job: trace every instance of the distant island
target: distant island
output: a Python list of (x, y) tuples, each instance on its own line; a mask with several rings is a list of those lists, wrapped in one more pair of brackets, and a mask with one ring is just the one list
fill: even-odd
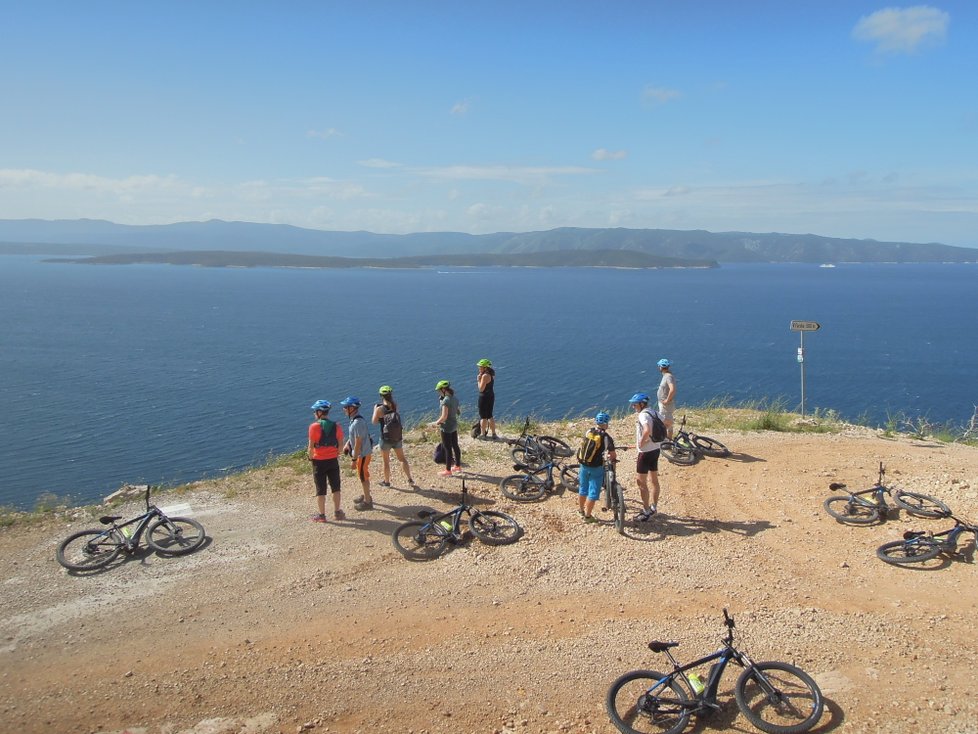
[(40, 254), (56, 256), (92, 256), (91, 263), (162, 262), (216, 266), (347, 267), (423, 267), (437, 265), (473, 266), (502, 265), (535, 267), (572, 266), (640, 267), (711, 267), (726, 263), (810, 263), (929, 262), (978, 263), (978, 249), (933, 243), (886, 242), (828, 237), (812, 234), (721, 232), (690, 230), (604, 228), (563, 228), (521, 233), (502, 232), (478, 235), (454, 232), (387, 234), (315, 230), (286, 225), (220, 221), (184, 222), (165, 225), (122, 225), (102, 220), (0, 220), (0, 254)]

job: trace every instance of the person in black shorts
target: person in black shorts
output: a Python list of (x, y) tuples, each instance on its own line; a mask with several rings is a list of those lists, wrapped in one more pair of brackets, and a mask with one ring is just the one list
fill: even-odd
[(345, 520), (345, 515), (341, 507), (341, 477), (338, 459), (340, 444), (343, 440), (343, 431), (339, 425), (327, 417), (331, 406), (327, 400), (317, 400), (311, 407), (315, 415), (315, 419), (308, 428), (308, 457), (312, 464), (318, 512), (310, 518), (315, 522), (326, 523), (325, 498), (331, 488), (335, 520)]
[[(660, 450), (660, 443), (653, 441), (651, 433), (652, 429), (652, 417), (649, 407), (649, 397), (644, 393), (636, 393), (629, 400), (630, 405), (636, 413), (636, 448), (638, 452), (636, 462), (636, 479), (644, 509), (635, 517), (638, 522), (646, 522), (656, 514), (660, 491), (660, 487), (657, 473)], [(651, 503), (649, 483), (651, 485)]]
[(495, 396), (494, 389), (495, 372), (489, 359), (479, 359), (477, 364), (479, 371), (477, 378), (477, 384), (479, 392), (478, 407), (480, 422), (480, 437), (494, 440), (498, 439), (493, 413)]

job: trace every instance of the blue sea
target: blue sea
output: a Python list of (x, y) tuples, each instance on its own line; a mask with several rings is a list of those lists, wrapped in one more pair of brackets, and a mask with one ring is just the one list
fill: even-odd
[(29, 509), (45, 491), (86, 504), (128, 483), (173, 484), (236, 470), (303, 446), (313, 400), (338, 401), (350, 393), (372, 402), (380, 384), (392, 384), (406, 419), (435, 415), (435, 381), (449, 378), (457, 388), (466, 418), (476, 417), (475, 362), (488, 356), (497, 370), (497, 416), (558, 418), (605, 410), (622, 411), (634, 391), (654, 392), (658, 383), (657, 358), (673, 359), (680, 405), (711, 401), (782, 400), (789, 410), (801, 407), (800, 332), (789, 331), (790, 320), (818, 321), (822, 329), (805, 334), (805, 411), (836, 409), (843, 417), (881, 424), (895, 415), (925, 416), (932, 422), (966, 423), (978, 401), (978, 265), (840, 264), (832, 269), (810, 265), (727, 265), (717, 269), (622, 270), (612, 269), (456, 269), (392, 270), (216, 269), (154, 265), (98, 266), (42, 262), (40, 257), (0, 256), (0, 504)]

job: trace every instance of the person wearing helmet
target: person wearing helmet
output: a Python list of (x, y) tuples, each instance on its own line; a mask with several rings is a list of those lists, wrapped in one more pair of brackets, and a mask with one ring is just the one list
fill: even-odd
[[(629, 403), (636, 414), (636, 448), (637, 452), (636, 467), (636, 480), (639, 491), (643, 509), (635, 518), (640, 522), (646, 522), (656, 514), (660, 491), (657, 469), (660, 452), (660, 443), (655, 442), (652, 437), (652, 413), (649, 407), (650, 398), (647, 394), (639, 392), (630, 397)], [(650, 483), (651, 485), (651, 503), (650, 500)]]
[(604, 482), (604, 455), (606, 451), (612, 462), (617, 462), (614, 440), (607, 431), (610, 420), (609, 414), (601, 410), (595, 417), (595, 426), (586, 431), (576, 457), (580, 463), (579, 474), (579, 512), (586, 523), (597, 522), (592, 513)]
[(315, 415), (315, 420), (308, 428), (308, 457), (312, 464), (318, 511), (311, 519), (315, 522), (326, 523), (325, 500), (327, 492), (331, 490), (335, 520), (344, 520), (345, 516), (341, 507), (341, 476), (338, 458), (340, 442), (344, 439), (342, 428), (335, 422), (328, 419), (328, 413), (332, 404), (325, 400), (318, 400), (310, 406)]
[(397, 404), (393, 396), (392, 386), (384, 385), (379, 388), (380, 402), (375, 404), (372, 416), (372, 422), (380, 425), (381, 437), (380, 447), (383, 460), (383, 466), (384, 480), (379, 483), (383, 487), (391, 487), (390, 452), (394, 451), (411, 488), (417, 488), (411, 474), (411, 470), (403, 449), (403, 428)]
[(480, 422), (480, 437), (487, 439), (498, 440), (493, 414), (494, 402), (494, 383), (495, 373), (490, 360), (485, 358), (478, 361), (477, 366), (479, 371), (477, 377), (477, 385), (479, 392), (478, 407)]
[(674, 376), (671, 372), (671, 361), (666, 358), (658, 360), (657, 364), (662, 376), (657, 392), (658, 412), (666, 427), (668, 440), (671, 440), (673, 435), (673, 416), (674, 412), (676, 388)]
[(364, 511), (373, 509), (372, 497), (370, 491), (370, 482), (369, 465), (373, 444), (366, 419), (359, 412), (361, 401), (356, 396), (348, 396), (340, 402), (350, 421), (349, 426), (349, 437), (344, 448), (344, 453), (349, 454), (352, 460), (352, 467), (361, 484), (363, 495), (354, 501), (354, 506), (357, 510)]
[(439, 394), (440, 413), (439, 417), (434, 423), (440, 430), (441, 441), (445, 450), (446, 462), (446, 469), (439, 474), (443, 476), (450, 476), (461, 472), (461, 453), (458, 438), (458, 417), (460, 413), (459, 402), (449, 381), (441, 380), (436, 385), (436, 390)]

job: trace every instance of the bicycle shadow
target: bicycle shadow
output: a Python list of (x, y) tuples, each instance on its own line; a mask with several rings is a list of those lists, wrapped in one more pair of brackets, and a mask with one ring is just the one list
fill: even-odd
[(646, 542), (663, 540), (669, 537), (683, 538), (705, 533), (730, 533), (748, 538), (775, 527), (772, 523), (766, 520), (744, 521), (730, 521), (679, 516), (672, 516), (659, 512), (648, 522), (626, 521), (622, 535), (631, 539)]
[[(695, 718), (693, 726), (688, 729), (690, 733), (699, 731), (714, 730), (726, 730), (746, 732), (753, 732), (757, 730), (746, 721), (736, 703), (732, 689), (728, 692), (720, 693), (720, 710), (715, 712), (708, 716)], [(828, 720), (807, 730), (814, 734), (821, 734), (838, 729), (845, 722), (845, 716), (841, 708), (832, 700), (823, 695), (824, 708), (822, 720), (828, 715)]]
[(766, 459), (741, 452), (733, 452), (727, 456), (718, 460), (727, 460), (742, 463), (766, 462)]

